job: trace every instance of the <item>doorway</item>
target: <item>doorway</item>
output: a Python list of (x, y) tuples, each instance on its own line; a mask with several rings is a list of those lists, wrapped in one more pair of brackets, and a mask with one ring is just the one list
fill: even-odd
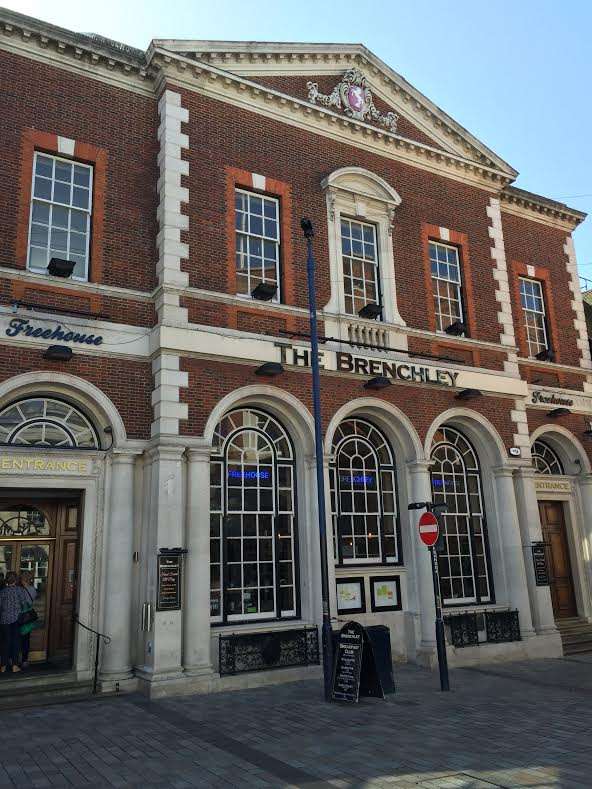
[(554, 501), (538, 501), (543, 538), (546, 547), (549, 570), (550, 588), (553, 610), (555, 619), (561, 619), (577, 616), (577, 610), (569, 552), (563, 503)]
[(38, 615), (36, 626), (31, 632), (29, 662), (34, 663), (47, 663), (64, 668), (72, 665), (74, 634), (73, 614), (76, 602), (80, 503), (78, 497), (57, 499), (18, 495), (0, 498), (0, 584), (8, 571), (30, 572), (37, 594), (34, 605)]

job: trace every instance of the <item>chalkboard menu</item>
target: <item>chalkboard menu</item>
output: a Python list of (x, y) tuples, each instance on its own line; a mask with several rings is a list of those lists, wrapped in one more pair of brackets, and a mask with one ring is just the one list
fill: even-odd
[(532, 552), (536, 586), (546, 586), (550, 584), (549, 572), (548, 568), (546, 546), (544, 542), (537, 542), (532, 544)]
[(384, 698), (384, 694), (378, 674), (372, 645), (363, 626), (356, 622), (352, 621), (345, 624), (339, 633), (334, 663), (331, 699), (335, 701), (350, 703), (357, 703), (360, 696), (366, 696)]
[(182, 559), (180, 554), (158, 555), (158, 581), (157, 610), (179, 610), (181, 607), (181, 563)]
[(347, 623), (340, 632), (335, 656), (332, 689), (332, 700), (354, 703), (359, 700), (360, 678), (364, 645), (364, 630), (360, 624), (352, 621)]

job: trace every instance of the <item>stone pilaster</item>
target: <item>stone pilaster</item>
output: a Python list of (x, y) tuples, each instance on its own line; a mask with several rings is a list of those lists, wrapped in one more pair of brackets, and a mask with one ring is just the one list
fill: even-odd
[(110, 459), (110, 499), (105, 551), (105, 570), (103, 632), (110, 637), (111, 642), (103, 647), (101, 665), (101, 680), (111, 682), (125, 680), (131, 678), (132, 660), (132, 606), (134, 499), (134, 469), (137, 453), (114, 450)]
[[(411, 543), (414, 551), (414, 565), (416, 573), (417, 597), (419, 604), (419, 611), (421, 635), (421, 640), (418, 651), (418, 660), (429, 665), (434, 663), (436, 646), (435, 637), (435, 608), (433, 578), (430, 552), (419, 540), (412, 537)], [(425, 502), (432, 501), (432, 490), (430, 472), (430, 462), (420, 461), (407, 464), (410, 480), (409, 502)], [(409, 527), (413, 535), (417, 534), (417, 522), (423, 510), (413, 511), (409, 511), (410, 519)]]
[(514, 479), (516, 494), (516, 501), (522, 540), (524, 561), (530, 601), (533, 624), (537, 634), (550, 633), (556, 632), (549, 586), (536, 586), (531, 547), (533, 542), (539, 542), (543, 539), (535, 487), (535, 470), (531, 467), (522, 467), (516, 470)]
[(210, 634), (210, 539), (209, 496), (210, 459), (211, 447), (198, 448), (187, 451), (187, 500), (186, 545), (188, 551), (185, 563), (185, 590), (183, 610), (183, 664), (185, 673), (193, 676), (206, 675), (212, 672), (210, 652), (211, 641)]
[(520, 528), (513, 481), (513, 471), (511, 467), (504, 466), (493, 469), (494, 485), (497, 503), (497, 512), (501, 543), (506, 573), (507, 594), (508, 602), (519, 611), (521, 633), (524, 639), (535, 635), (533, 628), (522, 544), (522, 537)]

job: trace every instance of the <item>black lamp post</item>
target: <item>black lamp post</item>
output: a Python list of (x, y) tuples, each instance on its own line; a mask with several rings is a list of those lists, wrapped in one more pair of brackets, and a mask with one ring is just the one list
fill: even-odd
[(324, 686), (325, 700), (330, 701), (333, 660), (332, 631), (330, 615), (326, 524), (322, 426), (321, 419), (320, 392), (320, 375), (318, 355), (317, 316), (315, 284), (315, 264), (312, 245), (314, 231), (311, 220), (303, 217), (301, 225), (307, 245), (307, 272), (311, 349), (312, 388), (315, 431), (315, 444), (317, 491), (321, 569), (322, 617), (322, 639)]

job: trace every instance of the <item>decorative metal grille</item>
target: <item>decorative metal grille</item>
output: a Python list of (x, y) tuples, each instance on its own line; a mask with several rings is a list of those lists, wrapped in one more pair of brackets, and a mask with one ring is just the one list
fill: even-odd
[(485, 611), (485, 618), (487, 641), (493, 643), (498, 643), (516, 641), (521, 640), (519, 620), (519, 615), (517, 610), (509, 610), (507, 611)]
[(219, 636), (219, 675), (228, 675), (266, 670), (319, 664), (320, 660), (319, 652), (318, 631), (316, 627), (248, 634), (238, 633)]
[(0, 512), (0, 537), (7, 537), (48, 535), (50, 531), (49, 523), (44, 515), (41, 511), (31, 508), (23, 508), (21, 509), (12, 509)]
[(478, 632), (478, 617), (477, 613), (464, 613), (445, 617), (445, 622), (450, 628), (451, 642), (457, 648), (475, 645), (479, 643)]

